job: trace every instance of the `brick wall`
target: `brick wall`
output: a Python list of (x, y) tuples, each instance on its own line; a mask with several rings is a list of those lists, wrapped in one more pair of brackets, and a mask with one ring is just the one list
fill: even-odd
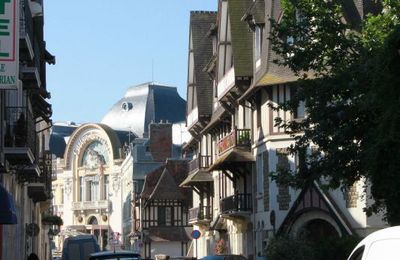
[(168, 158), (172, 157), (172, 123), (151, 123), (149, 126), (149, 145), (150, 151), (153, 157), (154, 161), (159, 161), (164, 162)]

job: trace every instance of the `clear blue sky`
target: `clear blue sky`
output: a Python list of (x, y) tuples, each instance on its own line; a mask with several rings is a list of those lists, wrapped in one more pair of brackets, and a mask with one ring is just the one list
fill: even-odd
[[(72, 0), (66, 1), (48, 0), (44, 1), (45, 33), (46, 46), (50, 53), (56, 56), (56, 65), (47, 65), (47, 87), (52, 96), (50, 102), (53, 107), (53, 121), (74, 121), (78, 123), (91, 122), (100, 122), (103, 116), (124, 94), (128, 87), (151, 81), (154, 74), (154, 81), (170, 85), (176, 86), (181, 97), (186, 98), (187, 61), (189, 16), (191, 10), (217, 10), (217, 0)], [(154, 71), (152, 75), (152, 60), (154, 65)]]

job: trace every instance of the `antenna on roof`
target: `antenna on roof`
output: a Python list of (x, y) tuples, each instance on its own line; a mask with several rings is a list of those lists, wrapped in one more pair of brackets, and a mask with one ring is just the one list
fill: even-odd
[(154, 59), (152, 59), (152, 83), (154, 83)]

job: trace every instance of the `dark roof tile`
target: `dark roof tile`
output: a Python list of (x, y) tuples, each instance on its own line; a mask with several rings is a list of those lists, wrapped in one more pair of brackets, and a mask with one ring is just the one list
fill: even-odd
[[(212, 95), (213, 91), (212, 86), (212, 81), (207, 73), (203, 70), (213, 55), (212, 44), (212, 39), (207, 34), (212, 26), (215, 24), (217, 12), (192, 11), (190, 19), (190, 31), (193, 45), (194, 67), (194, 73), (196, 85), (196, 96), (195, 96), (198, 109), (199, 115), (204, 116), (210, 116), (212, 108)], [(192, 97), (188, 97), (188, 105), (191, 105), (195, 101), (189, 99)], [(188, 113), (190, 112), (188, 108)]]

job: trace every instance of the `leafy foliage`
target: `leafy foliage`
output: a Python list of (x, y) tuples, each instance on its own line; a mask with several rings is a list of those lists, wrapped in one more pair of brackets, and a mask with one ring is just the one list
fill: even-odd
[(62, 218), (56, 215), (44, 215), (42, 218), (42, 222), (43, 224), (54, 225), (61, 226), (63, 225), (63, 221)]
[(291, 100), (273, 108), (288, 110), (294, 113), (301, 102), (305, 104), (307, 115), (303, 121), (285, 121), (277, 119), (276, 124), (294, 136), (296, 142), (288, 150), (293, 154), (301, 154), (312, 146), (312, 152), (305, 157), (296, 175), (289, 171), (278, 171), (272, 175), (279, 182), (289, 184), (295, 187), (302, 187), (316, 180), (323, 181), (325, 188), (349, 188), (354, 182), (363, 178), (370, 184), (371, 192), (375, 202), (366, 209), (368, 214), (385, 210), (387, 219), (391, 224), (400, 224), (400, 152), (400, 87), (400, 1), (385, 0), (375, 5), (383, 11), (368, 15), (361, 24), (353, 23), (346, 9), (351, 1), (289, 0), (282, 0), (284, 12), (281, 22), (272, 21), (273, 31), (270, 37), (273, 44), (273, 49), (281, 58), (275, 62), (291, 69), (300, 78), (292, 84), (295, 91)]
[(285, 260), (289, 259), (298, 260), (314, 260), (314, 255), (312, 250), (312, 246), (310, 242), (305, 240), (294, 239), (289, 237), (278, 237), (269, 240), (268, 245), (266, 249), (266, 259), (275, 260)]
[(322, 240), (314, 242), (308, 240), (284, 236), (271, 239), (266, 249), (266, 259), (273, 260), (284, 260), (288, 259), (297, 260), (329, 260), (346, 259), (349, 255), (354, 247), (359, 243), (360, 238), (356, 236), (346, 236), (338, 238), (326, 238)]

